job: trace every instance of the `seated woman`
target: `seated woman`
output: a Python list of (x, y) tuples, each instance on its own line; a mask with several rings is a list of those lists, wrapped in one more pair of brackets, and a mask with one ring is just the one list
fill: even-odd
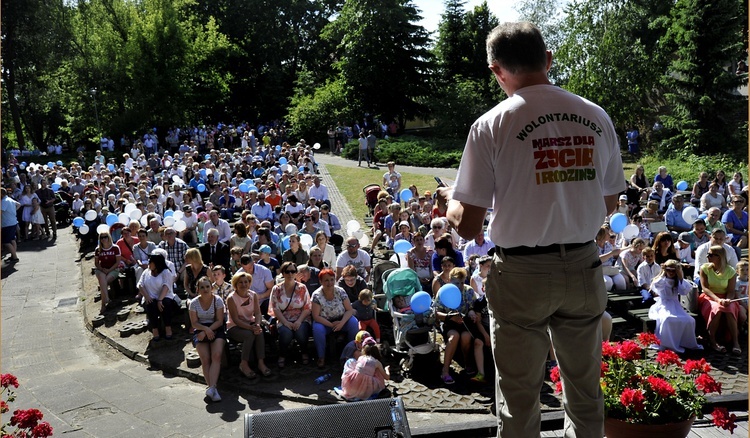
[(701, 199), (705, 193), (709, 191), (710, 184), (711, 184), (708, 180), (708, 173), (704, 172), (700, 172), (699, 181), (694, 184), (690, 198), (691, 204), (696, 207), (700, 207)]
[(602, 227), (597, 233), (595, 239), (598, 248), (600, 260), (602, 263), (605, 285), (607, 290), (612, 290), (613, 286), (617, 290), (625, 290), (627, 287), (625, 279), (615, 266), (615, 262), (620, 254), (620, 249), (613, 246), (609, 240), (609, 232), (607, 228)]
[(452, 269), (456, 267), (454, 259), (450, 255), (442, 258), (441, 265), (441, 271), (435, 271), (435, 275), (436, 274), (431, 287), (433, 297), (437, 296), (438, 290), (444, 285), (450, 283), (450, 273)]
[(189, 312), (191, 324), (194, 330), (192, 343), (198, 352), (201, 362), (204, 379), (207, 383), (206, 396), (216, 402), (222, 400), (216, 387), (218, 381), (226, 338), (224, 326), (224, 314), (225, 308), (223, 300), (212, 292), (212, 285), (208, 277), (202, 277), (197, 280), (196, 285), (199, 296), (191, 301), (189, 307)]
[(651, 200), (657, 201), (658, 205), (657, 211), (663, 215), (666, 211), (670, 204), (672, 200), (672, 193), (669, 189), (665, 187), (663, 183), (656, 181), (653, 186), (653, 190), (650, 194), (648, 199)]
[(465, 266), (462, 253), (454, 248), (452, 237), (450, 234), (444, 234), (435, 240), (435, 251), (432, 257), (432, 267), (434, 271), (439, 271), (441, 268), (441, 262), (444, 257), (448, 256), (453, 259), (456, 267), (463, 267)]
[[(311, 253), (313, 248), (319, 248), (323, 254), (322, 261), (326, 263), (328, 267), (334, 267), (336, 264), (336, 256), (334, 247), (328, 243), (329, 240), (324, 231), (320, 231), (316, 233), (314, 241), (315, 241), (315, 245), (311, 249)], [(321, 269), (323, 269), (318, 266), (315, 266)]]
[(450, 281), (461, 291), (461, 304), (455, 309), (451, 309), (442, 304), (440, 293), (435, 297), (436, 314), (437, 320), (442, 322), (442, 332), (446, 345), (441, 378), (445, 384), (451, 384), (455, 382), (450, 373), (450, 366), (457, 349), (461, 348), (468, 373), (470, 357), (469, 353), (473, 346), (474, 357), (477, 373), (471, 381), (485, 383), (484, 356), (483, 347), (490, 344), (490, 338), (481, 323), (481, 314), (473, 310), (475, 298), (474, 289), (464, 284), (468, 273), (462, 268), (455, 268), (450, 271)]
[(337, 285), (345, 291), (351, 303), (352, 303), (358, 300), (359, 294), (362, 290), (368, 289), (368, 286), (366, 282), (362, 277), (358, 275), (355, 265), (348, 265), (343, 268), (341, 276), (338, 281)]
[(646, 246), (646, 242), (640, 238), (635, 238), (627, 248), (625, 248), (620, 252), (617, 265), (625, 278), (629, 280), (630, 284), (637, 285), (637, 267), (643, 260), (642, 251)]
[(658, 234), (655, 238), (652, 247), (655, 252), (655, 262), (661, 265), (668, 260), (679, 260), (674, 244), (672, 236), (670, 232), (666, 231)]
[(241, 272), (232, 276), (232, 286), (234, 290), (227, 299), (227, 305), (229, 316), (227, 326), (227, 334), (231, 339), (242, 343), (240, 370), (247, 378), (256, 378), (256, 374), (249, 366), (251, 355), (254, 351), (258, 369), (264, 376), (270, 376), (271, 372), (264, 362), (265, 356), (265, 341), (261, 322), (263, 321), (261, 312), (260, 303), (257, 294), (250, 289), (252, 277), (249, 273)]
[(289, 236), (289, 249), (283, 252), (282, 258), (282, 262), (292, 262), (296, 265), (301, 265), (307, 263), (309, 259), (309, 255), (302, 247), (300, 241), (300, 235), (294, 234)]
[(243, 248), (243, 254), (249, 253), (252, 244), (252, 240), (247, 234), (247, 228), (242, 221), (237, 221), (234, 225), (234, 234), (230, 237), (229, 244), (230, 248), (238, 247)]
[(643, 165), (637, 165), (635, 172), (632, 176), (631, 174), (630, 182), (633, 187), (634, 188), (639, 191), (641, 200), (646, 200), (650, 191), (650, 185), (646, 176)]
[(748, 213), (743, 210), (745, 206), (745, 198), (740, 195), (733, 195), (731, 198), (732, 209), (728, 210), (723, 214), (722, 221), (727, 232), (727, 236), (731, 241), (731, 245), (741, 248), (747, 248), (748, 244), (748, 239), (747, 235), (748, 227)]
[(742, 354), (738, 339), (738, 318), (740, 311), (738, 302), (732, 302), (735, 292), (736, 275), (735, 271), (727, 262), (726, 251), (722, 245), (712, 245), (707, 255), (709, 261), (700, 267), (700, 283), (702, 287), (702, 292), (699, 298), (700, 309), (704, 319), (707, 323), (707, 328), (711, 349), (724, 354), (727, 348), (717, 343), (716, 336), (722, 321), (726, 321), (726, 325), (728, 329), (732, 344), (732, 353), (736, 355)]
[(335, 285), (335, 272), (331, 269), (325, 269), (318, 274), (321, 285), (312, 295), (313, 336), (317, 355), (317, 366), (321, 368), (325, 367), (326, 336), (332, 332), (346, 331), (348, 342), (352, 341), (358, 331), (358, 321), (354, 315), (354, 310), (346, 292), (341, 288)]
[(705, 212), (711, 208), (715, 207), (720, 209), (723, 211), (727, 210), (727, 206), (726, 199), (719, 191), (719, 185), (714, 182), (709, 185), (709, 190), (701, 196), (700, 201), (700, 211)]
[(310, 317), (312, 310), (312, 304), (310, 295), (305, 285), (295, 279), (297, 272), (297, 268), (293, 262), (286, 262), (281, 265), (280, 271), (284, 281), (274, 286), (271, 293), (269, 313), (277, 319), (279, 349), (278, 366), (283, 369), (286, 364), (286, 359), (291, 342), (294, 338), (302, 352), (302, 364), (306, 366), (309, 362), (309, 357), (307, 353), (307, 345), (311, 329), (310, 322)]
[(121, 258), (119, 247), (112, 242), (112, 236), (108, 233), (99, 233), (99, 244), (96, 249), (94, 257), (95, 269), (95, 275), (98, 281), (101, 298), (101, 307), (100, 312), (104, 313), (106, 309), (110, 304), (108, 292), (108, 285), (119, 279), (119, 269)]
[(655, 303), (649, 308), (649, 318), (654, 319), (656, 323), (655, 335), (660, 339), (660, 350), (668, 349), (682, 354), (685, 349), (704, 349), (696, 340), (695, 331), (695, 319), (685, 311), (680, 302), (679, 296), (689, 294), (694, 285), (684, 280), (682, 266), (676, 260), (669, 260), (662, 264), (662, 269), (651, 284), (650, 290), (655, 297)]
[(198, 248), (191, 248), (186, 251), (184, 259), (185, 259), (185, 274), (183, 280), (184, 290), (190, 300), (198, 296), (198, 292), (196, 286), (197, 279), (204, 277), (209, 275), (209, 267), (203, 263), (201, 254)]
[(153, 336), (152, 340), (157, 342), (161, 339), (159, 332), (159, 319), (161, 318), (165, 327), (165, 339), (172, 340), (172, 317), (178, 306), (174, 300), (175, 296), (173, 292), (173, 276), (168, 268), (164, 256), (160, 254), (154, 254), (149, 257), (148, 269), (143, 272), (137, 284), (137, 288), (143, 299), (143, 306), (147, 314), (148, 328), (152, 330)]
[(425, 247), (425, 238), (421, 233), (417, 232), (413, 238), (413, 247), (407, 253), (408, 266), (416, 272), (422, 286), (422, 290), (429, 293), (432, 292), (432, 283), (434, 278), (433, 273), (432, 262), (433, 250)]

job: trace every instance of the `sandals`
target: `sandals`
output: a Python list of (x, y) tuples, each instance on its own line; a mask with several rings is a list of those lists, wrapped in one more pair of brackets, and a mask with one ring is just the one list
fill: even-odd
[(285, 358), (281, 358), (280, 356), (277, 361), (277, 366), (280, 368), (284, 368), (285, 366)]
[(721, 345), (717, 344), (711, 345), (711, 347), (714, 351), (715, 351), (719, 353), (726, 353), (727, 351), (725, 347)]
[(742, 355), (742, 351), (741, 348), (737, 347), (735, 347), (731, 350), (733, 355), (740, 356)]
[(264, 377), (268, 377), (272, 375), (272, 371), (268, 368), (264, 369), (266, 370), (261, 371), (261, 372)]
[(451, 374), (445, 374), (447, 375), (442, 375), (441, 378), (444, 384), (445, 384), (449, 385), (454, 383), (455, 382), (454, 379), (449, 375)]
[(257, 378), (257, 374), (251, 369), (246, 372), (241, 368), (240, 369), (241, 373), (246, 377), (250, 379), (252, 379)]
[(325, 359), (323, 358), (319, 358), (317, 361), (317, 367), (320, 368), (324, 368), (325, 366)]

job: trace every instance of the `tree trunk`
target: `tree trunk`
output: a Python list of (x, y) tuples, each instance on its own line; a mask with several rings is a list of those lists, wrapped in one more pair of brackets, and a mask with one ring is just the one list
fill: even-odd
[(7, 90), (8, 99), (14, 128), (16, 134), (19, 150), (25, 150), (25, 141), (20, 112), (16, 97), (15, 76), (13, 70), (13, 66), (6, 63), (5, 67), (6, 69), (6, 73), (4, 73)]

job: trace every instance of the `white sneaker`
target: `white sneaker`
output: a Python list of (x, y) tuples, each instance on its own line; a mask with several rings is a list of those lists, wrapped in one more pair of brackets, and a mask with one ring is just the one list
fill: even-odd
[(210, 398), (213, 398), (213, 393), (214, 395), (213, 389), (215, 388), (211, 387), (208, 387), (206, 391), (205, 390), (205, 395)]
[(217, 389), (214, 387), (212, 387), (212, 392), (209, 396), (211, 397), (212, 401), (217, 402), (221, 401), (221, 397), (220, 396)]

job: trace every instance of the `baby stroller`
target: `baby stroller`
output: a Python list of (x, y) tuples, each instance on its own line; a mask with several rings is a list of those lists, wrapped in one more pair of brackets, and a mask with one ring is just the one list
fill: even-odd
[(383, 274), (384, 284), (384, 292), (386, 296), (386, 308), (392, 316), (395, 342), (391, 348), (392, 354), (403, 357), (400, 362), (401, 369), (405, 372), (411, 372), (414, 365), (415, 355), (427, 355), (439, 350), (436, 341), (435, 315), (434, 308), (430, 307), (428, 311), (416, 315), (410, 308), (411, 297), (423, 289), (415, 271), (409, 268), (398, 268), (387, 271)]
[(376, 184), (371, 184), (364, 187), (363, 190), (365, 197), (365, 203), (368, 207), (370, 216), (374, 216), (374, 209), (378, 203), (378, 193), (382, 190), (380, 185)]
[(54, 206), (55, 210), (55, 218), (58, 224), (64, 226), (70, 225), (72, 221), (71, 208), (72, 201), (72, 197), (68, 194), (64, 192), (59, 192), (55, 194), (55, 202)]

